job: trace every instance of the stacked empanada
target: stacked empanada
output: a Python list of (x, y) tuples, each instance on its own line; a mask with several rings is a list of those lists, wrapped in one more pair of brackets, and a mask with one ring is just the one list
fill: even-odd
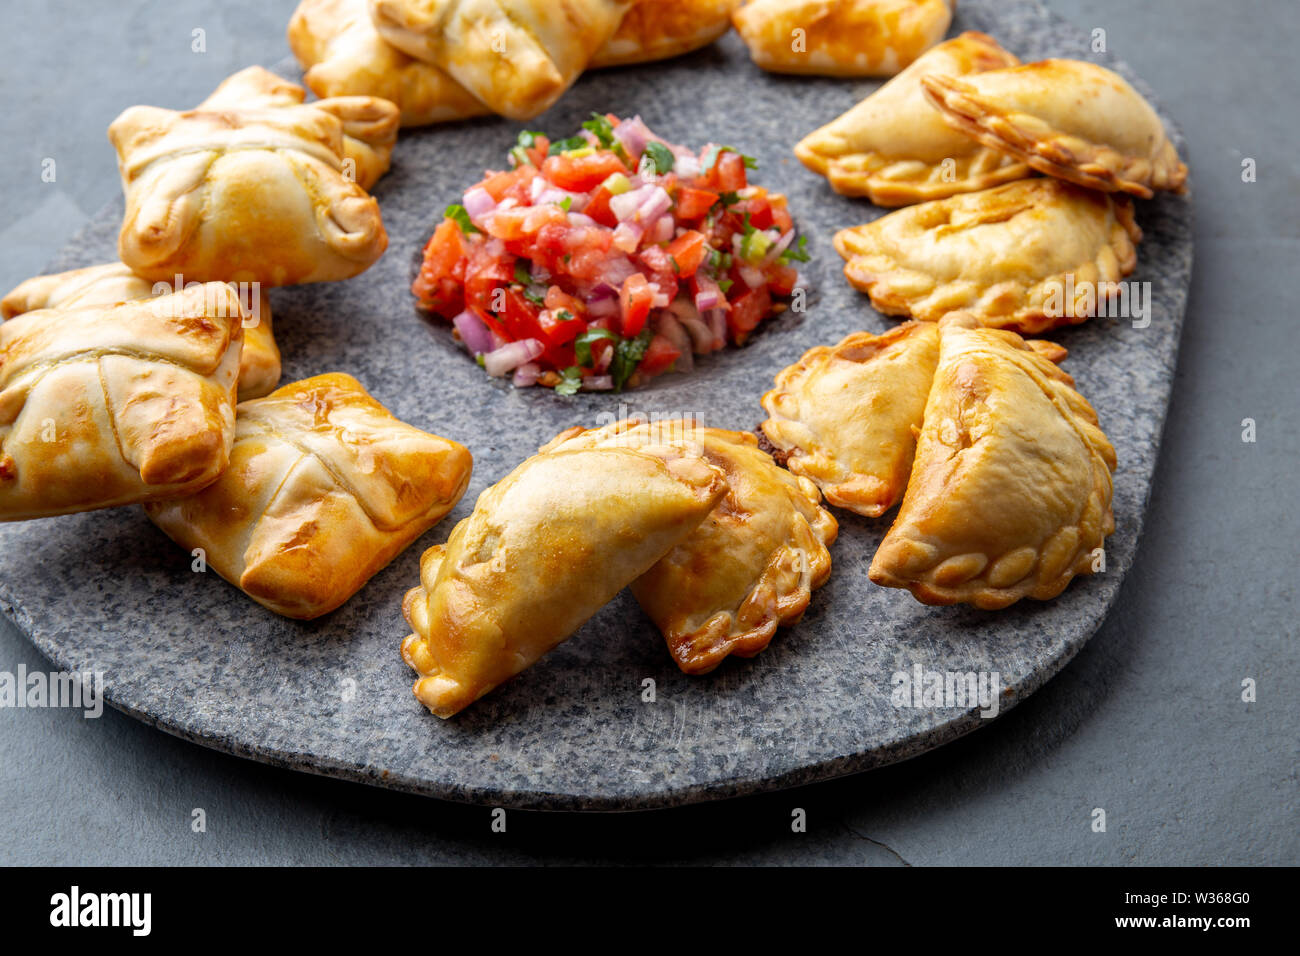
[(288, 40), (305, 73), (305, 83), (321, 97), (378, 96), (396, 103), (405, 127), (455, 120), (493, 112), (515, 119), (531, 119), (553, 104), (585, 69), (645, 62), (684, 54), (712, 42), (730, 27), (730, 14), (741, 0), (585, 0), (558, 5), (509, 0), (302, 0), (289, 23)]
[(910, 323), (880, 337), (856, 332), (833, 349), (817, 348), (777, 377), (776, 387), (762, 398), (770, 417), (761, 427), (795, 472), (815, 480), (831, 502), (870, 517), (879, 516), (903, 498), (899, 514), (872, 562), (870, 576), (877, 584), (910, 589), (919, 601), (930, 604), (971, 603), (982, 608), (1002, 608), (1026, 596), (1045, 600), (1060, 593), (1074, 575), (1089, 573), (1114, 523), (1110, 505), (1116, 456), (1091, 407), (1057, 365), (1066, 351), (1048, 342), (1027, 342), (1013, 332), (983, 327), (971, 313), (953, 312), (936, 324)]

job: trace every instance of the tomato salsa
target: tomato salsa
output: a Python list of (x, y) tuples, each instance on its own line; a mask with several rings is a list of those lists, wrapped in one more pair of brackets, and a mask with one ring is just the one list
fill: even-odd
[(421, 270), (411, 288), (421, 308), (452, 322), (457, 337), (491, 376), (510, 376), (517, 387), (542, 384), (562, 394), (630, 388), (669, 370), (690, 371), (697, 356), (742, 343), (766, 317), (783, 310), (799, 278), (794, 262), (807, 261), (803, 238), (796, 235), (784, 196), (748, 183), (755, 161), (729, 146), (711, 143), (698, 153), (659, 138), (639, 119), (594, 114), (577, 136), (554, 142), (540, 132), (522, 131), (509, 154), (510, 170), (489, 173), (449, 209), (424, 248)]

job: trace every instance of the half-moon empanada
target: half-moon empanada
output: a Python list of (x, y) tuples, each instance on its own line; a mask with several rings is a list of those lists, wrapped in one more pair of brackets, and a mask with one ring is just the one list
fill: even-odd
[(921, 79), (927, 95), (954, 127), (994, 149), (1011, 154), (1041, 172), (1095, 189), (1126, 192), (1147, 199), (1157, 190), (1182, 190), (1188, 172), (1165, 132), (1161, 120), (1144, 98), (1118, 74), (1092, 63), (1066, 59), (1051, 59), (962, 78), (934, 75)]
[(768, 646), (778, 627), (796, 624), (810, 603), (811, 592), (826, 582), (832, 567), (828, 548), (838, 531), (836, 520), (820, 506), (820, 496), (812, 483), (780, 468), (767, 453), (758, 449), (755, 435), (700, 426), (690, 420), (654, 421), (626, 419), (595, 430), (570, 429), (542, 449), (559, 451), (580, 448), (670, 446), (701, 456), (725, 475), (729, 489), (723, 500), (695, 530), (630, 585), (635, 597), (665, 635), (670, 653), (682, 671), (694, 674), (710, 672), (729, 654), (752, 658)]
[[(344, 170), (362, 189), (370, 190), (389, 168), (392, 151), (396, 142), (400, 116), (394, 103), (377, 95), (349, 95), (315, 101), (307, 105), (334, 114), (343, 125), (344, 161), (351, 160), (351, 169)], [(304, 103), (307, 91), (258, 65), (240, 71), (227, 78), (196, 108), (203, 111), (252, 109), (296, 106)]]
[(360, 589), (364, 583), (452, 509), (466, 489), (473, 461), (461, 444), (424, 432), (397, 419), (351, 376), (332, 372), (290, 384), (261, 399), (240, 403), (229, 470), (198, 495), (148, 504), (147, 515), (170, 537), (187, 550), (203, 549), (206, 562), (221, 576), (267, 608), (292, 618), (311, 619), (336, 609)]
[[(106, 264), (35, 277), (20, 284), (0, 301), (0, 318), (8, 319), (36, 309), (63, 309), (93, 306), (108, 306), (150, 297), (174, 289), (169, 283), (151, 283), (120, 262)], [(281, 356), (273, 334), (269, 300), (264, 290), (245, 287), (237, 291), (248, 314), (244, 322), (244, 338), (240, 363), (238, 397), (240, 401), (263, 396), (275, 387), (281, 375)]]
[(881, 335), (864, 332), (853, 333), (833, 347), (819, 346), (807, 351), (799, 362), (777, 373), (775, 388), (763, 395), (762, 404), (770, 417), (760, 425), (769, 442), (787, 456), (786, 466), (796, 474), (813, 480), (831, 504), (876, 518), (902, 499), (915, 449), (915, 434), (920, 428), (927, 395), (939, 357), (939, 336), (936, 324), (909, 322)]
[(405, 53), (441, 68), (495, 112), (512, 119), (530, 119), (549, 108), (588, 65), (594, 53), (612, 37), (633, 0), (566, 0), (558, 4), (525, 0), (370, 0), (371, 19), (383, 38)]
[(890, 76), (902, 70), (944, 37), (952, 19), (950, 0), (751, 0), (733, 13), (733, 21), (757, 65), (773, 72), (841, 76)]
[[(109, 128), (109, 137), (116, 149), (126, 200), (126, 213), (118, 244), (120, 260), (146, 279), (172, 281), (254, 281), (270, 286), (348, 278), (367, 269), (388, 245), (377, 202), (348, 174), (363, 177), (369, 161), (348, 156), (347, 137), (362, 142), (372, 125), (396, 127), (397, 108), (378, 99), (346, 98), (309, 104), (203, 109), (181, 112), (140, 105), (124, 111)], [(249, 77), (237, 76), (236, 91), (245, 87)], [(277, 101), (287, 95), (282, 88), (271, 94)]]
[(210, 283), (173, 294), (114, 305), (30, 311), (0, 325), (0, 520), (19, 520), (123, 505), (194, 492), (216, 480), (227, 465), (234, 432), (234, 408), (245, 312), (236, 293), (223, 283)]
[(566, 639), (595, 612), (696, 529), (728, 489), (723, 476), (701, 458), (685, 456), (669, 447), (638, 450), (614, 447), (537, 454), (480, 495), (473, 513), (456, 526), (446, 544), (429, 549), (421, 560), (421, 585), (407, 594), (402, 610), (414, 631), (402, 644), (403, 657), (421, 676), (414, 686), (415, 696), (437, 717), (451, 716), (531, 664)]
[(1141, 237), (1129, 197), (1084, 189), (1056, 179), (1035, 177), (974, 193), (962, 194), (901, 209), (865, 225), (837, 232), (834, 246), (846, 260), (845, 275), (853, 286), (869, 294), (873, 305), (883, 313), (934, 322), (953, 310), (970, 310), (984, 325), (1032, 332), (1085, 321), (1115, 292), (1117, 282), (1136, 268), (1136, 246)]
[(291, 18), (287, 33), (289, 45), (305, 71), (304, 82), (319, 97), (370, 96), (389, 100), (400, 109), (401, 125), (407, 127), (451, 121), (486, 114), (492, 112), (441, 68), (406, 55), (383, 39), (370, 19), (367, 0), (302, 0)]
[(983, 327), (969, 313), (955, 313), (941, 321), (940, 362), (928, 398), (911, 476), (899, 514), (875, 555), (869, 573), (875, 584), (909, 589), (918, 600), (928, 604), (970, 603), (985, 609), (1002, 608), (1022, 598), (1050, 599), (1061, 592), (1075, 574), (1089, 574), (1106, 535), (1115, 530), (1111, 504), (1115, 451), (1099, 427), (1095, 411), (1050, 358), (1011, 332)]
[(811, 170), (827, 177), (833, 189), (841, 194), (866, 197), (880, 206), (900, 206), (988, 188), (1030, 175), (1028, 165), (982, 144), (950, 126), (939, 112), (926, 101), (920, 78), (929, 74), (961, 76), (1018, 64), (1018, 60), (984, 33), (968, 32), (934, 47), (845, 114), (807, 136), (795, 146), (795, 155)]
[(637, 0), (623, 17), (616, 32), (592, 57), (589, 69), (648, 62), (679, 56), (708, 45), (724, 34), (731, 27), (731, 15), (742, 0)]

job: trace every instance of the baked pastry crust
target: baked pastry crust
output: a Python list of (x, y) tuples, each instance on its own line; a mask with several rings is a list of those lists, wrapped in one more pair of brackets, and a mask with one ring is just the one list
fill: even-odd
[(688, 536), (630, 585), (634, 596), (664, 634), (672, 657), (684, 673), (701, 674), (713, 670), (730, 654), (750, 658), (766, 648), (779, 627), (797, 624), (810, 603), (811, 592), (825, 583), (832, 569), (828, 545), (837, 537), (838, 523), (820, 504), (820, 496), (812, 483), (780, 468), (767, 453), (758, 449), (755, 435), (701, 426), (690, 420), (656, 421), (626, 419), (595, 430), (569, 429), (542, 450), (615, 447), (635, 448), (666, 444), (701, 457), (724, 474), (730, 490), (703, 522)]
[(1051, 59), (962, 78), (934, 75), (921, 79), (927, 96), (954, 128), (992, 148), (1017, 157), (1042, 173), (1095, 189), (1124, 192), (1149, 199), (1155, 190), (1183, 191), (1187, 173), (1153, 108), (1125, 79), (1104, 67), (1078, 60)]
[[(844, 271), (851, 285), (869, 295), (874, 306), (883, 313), (934, 322), (953, 310), (968, 310), (985, 325), (1033, 333), (1065, 324), (1077, 324), (1089, 318), (1088, 295), (1100, 303), (1114, 292), (1113, 284), (1134, 270), (1141, 231), (1134, 220), (1132, 203), (1126, 196), (1093, 192), (1056, 179), (1035, 177), (974, 193), (962, 194), (901, 209), (862, 226), (839, 231), (834, 238), (835, 248), (847, 260)], [(1063, 297), (1073, 287), (1075, 299), (1067, 304)]]
[(271, 610), (291, 618), (312, 619), (336, 609), (358, 591), (365, 582), (450, 511), (464, 493), (473, 463), (469, 452), (458, 443), (425, 432), (398, 420), (351, 376), (333, 372), (286, 385), (264, 398), (240, 404), (230, 465), (218, 480), (197, 495), (150, 503), (145, 509), (154, 523), (186, 550), (203, 548), (207, 562), (219, 575)]
[(593, 56), (588, 68), (599, 68), (656, 61), (686, 54), (714, 42), (730, 28), (732, 14), (742, 0), (637, 0), (623, 17), (616, 32)]
[[(733, 22), (758, 66), (773, 72), (841, 76), (893, 76), (942, 39), (952, 20), (952, 4), (947, 0), (751, 0), (733, 13)], [(796, 39), (802, 38), (802, 49), (796, 49)]]
[[(95, 306), (105, 307), (153, 296), (155, 284), (135, 274), (120, 261), (31, 278), (20, 284), (0, 301), (0, 318), (9, 319), (32, 310), (54, 308), (62, 309)], [(263, 396), (275, 387), (281, 375), (281, 356), (274, 336), (269, 300), (264, 290), (247, 288), (239, 291), (248, 316), (244, 324), (244, 338), (240, 361), (238, 396), (240, 401)], [(163, 287), (170, 290), (172, 286), (162, 282)]]
[(895, 207), (983, 189), (1031, 175), (1029, 166), (954, 129), (927, 101), (920, 79), (929, 74), (961, 76), (1018, 64), (1018, 60), (985, 34), (969, 31), (932, 48), (848, 112), (805, 137), (795, 147), (795, 155), (812, 171), (825, 176), (836, 193), (867, 197), (876, 205)]
[(318, 97), (327, 98), (355, 95), (377, 97), (393, 102), (399, 109), (401, 126), (410, 127), (451, 121), (487, 114), (491, 111), (442, 69), (407, 55), (381, 38), (370, 18), (367, 0), (302, 0), (291, 18), (287, 32), (288, 43), (305, 72), (303, 81)]
[(913, 459), (927, 396), (938, 360), (939, 334), (935, 323), (907, 322), (881, 335), (864, 332), (853, 333), (833, 347), (819, 346), (807, 351), (798, 362), (777, 374), (775, 388), (763, 395), (762, 404), (770, 417), (760, 425), (771, 444), (786, 455), (786, 468), (815, 482), (830, 503), (868, 517), (878, 517), (901, 500)]
[[(146, 279), (173, 281), (255, 281), (267, 286), (348, 278), (368, 268), (386, 248), (387, 240), (377, 204), (359, 184), (387, 161), (381, 144), (395, 133), (399, 113), (393, 104), (374, 98), (351, 97), (304, 104), (284, 103), (303, 91), (255, 67), (227, 80), (201, 109), (182, 112), (143, 106), (128, 108), (110, 125), (109, 136), (117, 152), (127, 206), (118, 249), (121, 260)], [(226, 105), (251, 99), (255, 106)]]
[(940, 322), (941, 353), (917, 447), (915, 462), (899, 514), (875, 555), (869, 573), (875, 584), (909, 589), (923, 604), (969, 603), (984, 609), (1003, 608), (1026, 596), (1043, 600), (1057, 596), (1076, 574), (1091, 573), (1094, 551), (1115, 528), (1111, 504), (1115, 451), (1099, 427), (1095, 411), (1073, 387), (1073, 380), (1047, 357), (1012, 332), (981, 327), (976, 316), (956, 312)]
[(594, 53), (612, 37), (633, 0), (565, 0), (557, 5), (533, 0), (370, 0), (371, 19), (383, 39), (409, 55), (442, 68), (494, 112), (516, 120), (531, 119), (550, 107), (587, 67)]
[(402, 609), (414, 632), (402, 644), (403, 659), (421, 675), (413, 687), (415, 695), (435, 716), (450, 717), (530, 665), (567, 638), (596, 611), (694, 531), (728, 489), (721, 474), (702, 460), (667, 447), (578, 449), (535, 455), (480, 495), (473, 513), (456, 526), (446, 544), (426, 550), (421, 562), (421, 585), (408, 593)]
[(234, 406), (245, 313), (237, 295), (224, 283), (212, 283), (173, 294), (104, 307), (34, 310), (0, 325), (0, 520), (19, 520), (104, 508), (194, 492), (214, 481), (227, 466), (234, 430)]

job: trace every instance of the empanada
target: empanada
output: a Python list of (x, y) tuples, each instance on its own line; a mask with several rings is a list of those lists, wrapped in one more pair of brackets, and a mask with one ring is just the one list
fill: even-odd
[[(62, 309), (92, 306), (109, 306), (166, 293), (172, 286), (166, 282), (156, 284), (135, 274), (121, 262), (106, 264), (35, 277), (20, 284), (0, 301), (0, 317), (8, 319), (36, 309)], [(269, 299), (263, 290), (246, 287), (238, 291), (248, 314), (244, 322), (244, 338), (240, 362), (238, 399), (242, 401), (265, 395), (275, 387), (281, 375), (281, 356), (273, 334)]]
[(780, 468), (769, 455), (758, 448), (755, 435), (704, 427), (690, 420), (656, 421), (626, 419), (602, 428), (587, 430), (576, 428), (561, 434), (542, 450), (670, 445), (688, 454), (697, 454), (724, 474), (730, 490), (699, 527), (632, 583), (632, 593), (664, 634), (671, 654), (683, 672), (695, 674), (710, 672), (730, 653), (749, 658), (766, 649), (778, 627), (796, 624), (810, 603), (811, 592), (826, 582), (832, 568), (828, 546), (837, 537), (837, 522), (819, 503), (821, 498), (813, 484)]
[(943, 38), (952, 20), (951, 0), (751, 0), (733, 13), (733, 21), (758, 66), (773, 72), (841, 76), (890, 76), (900, 71)]
[(1098, 190), (1126, 192), (1147, 199), (1157, 190), (1182, 190), (1187, 174), (1155, 111), (1131, 85), (1116, 73), (1095, 64), (1077, 60), (1051, 59), (962, 78), (934, 75), (921, 79), (927, 96), (954, 127), (990, 147), (1016, 157), (1041, 172)]
[(934, 323), (908, 322), (882, 335), (855, 332), (833, 347), (817, 346), (776, 376), (775, 388), (763, 395), (762, 404), (770, 417), (760, 425), (771, 444), (787, 455), (786, 466), (794, 473), (814, 481), (830, 503), (869, 517), (877, 517), (901, 500), (913, 459), (916, 439), (939, 354), (939, 333)]
[(1035, 177), (974, 193), (962, 194), (901, 209), (865, 225), (837, 232), (834, 246), (847, 261), (844, 272), (851, 284), (870, 295), (872, 304), (883, 313), (934, 322), (953, 309), (969, 310), (985, 325), (1031, 332), (1084, 321), (1115, 291), (1115, 283), (1133, 271), (1141, 232), (1134, 219), (1131, 200), (1126, 196), (1093, 192), (1056, 179)]
[(703, 460), (666, 447), (637, 450), (614, 447), (537, 454), (480, 495), (473, 513), (456, 526), (446, 544), (429, 549), (421, 560), (421, 585), (407, 594), (402, 610), (414, 631), (402, 644), (403, 657), (421, 676), (414, 686), (415, 696), (437, 717), (451, 716), (531, 664), (567, 638), (596, 611), (694, 531), (727, 491), (722, 474)]
[(245, 312), (236, 293), (223, 283), (210, 283), (177, 293), (114, 305), (30, 311), (0, 325), (0, 520), (28, 519), (128, 504), (193, 492), (213, 482), (227, 466), (234, 430), (234, 408)]
[(731, 27), (731, 15), (742, 0), (637, 0), (623, 17), (616, 32), (592, 57), (589, 69), (656, 61), (682, 55), (708, 45), (724, 34)]
[(909, 589), (918, 600), (928, 604), (970, 603), (985, 609), (1002, 608), (1022, 598), (1050, 599), (1061, 592), (1075, 574), (1089, 574), (1106, 535), (1115, 530), (1111, 504), (1115, 451), (1099, 427), (1095, 411), (1051, 359), (1012, 332), (982, 327), (970, 313), (955, 313), (940, 321), (940, 362), (927, 401), (913, 469), (899, 514), (875, 555), (869, 573), (875, 584)]
[[(109, 137), (116, 149), (126, 200), (126, 214), (119, 238), (119, 257), (145, 279), (172, 281), (254, 281), (270, 286), (348, 278), (367, 269), (388, 246), (377, 203), (360, 186), (388, 162), (382, 144), (394, 136), (399, 113), (393, 104), (374, 98), (352, 97), (301, 104), (288, 103), (300, 89), (256, 68), (231, 77), (202, 108), (184, 112), (140, 106), (127, 109), (109, 127)], [(233, 105), (247, 96), (259, 105), (248, 107)]]
[(633, 0), (565, 0), (560, 5), (530, 0), (370, 0), (371, 19), (383, 38), (405, 53), (441, 68), (496, 113), (517, 120), (529, 119), (548, 109), (588, 65), (594, 53), (612, 37)]
[(933, 48), (845, 114), (807, 136), (795, 146), (795, 155), (811, 170), (827, 177), (833, 189), (841, 194), (866, 197), (879, 206), (900, 206), (988, 188), (1030, 175), (1029, 165), (988, 147), (951, 127), (925, 97), (920, 78), (930, 74), (961, 76), (1018, 64), (1018, 60), (984, 33), (966, 32)]
[(203, 549), (206, 562), (221, 576), (268, 609), (293, 618), (312, 619), (336, 609), (360, 589), (364, 583), (452, 509), (466, 489), (473, 461), (461, 444), (424, 432), (395, 418), (351, 376), (333, 372), (286, 385), (263, 399), (240, 403), (229, 470), (198, 495), (148, 504), (147, 515), (170, 537), (187, 550)]
[(290, 47), (304, 70), (304, 83), (320, 97), (371, 96), (391, 101), (400, 109), (401, 125), (408, 127), (456, 120), (491, 113), (488, 108), (440, 68), (407, 55), (382, 39), (371, 20), (366, 0), (302, 0), (290, 21), (287, 34)]

